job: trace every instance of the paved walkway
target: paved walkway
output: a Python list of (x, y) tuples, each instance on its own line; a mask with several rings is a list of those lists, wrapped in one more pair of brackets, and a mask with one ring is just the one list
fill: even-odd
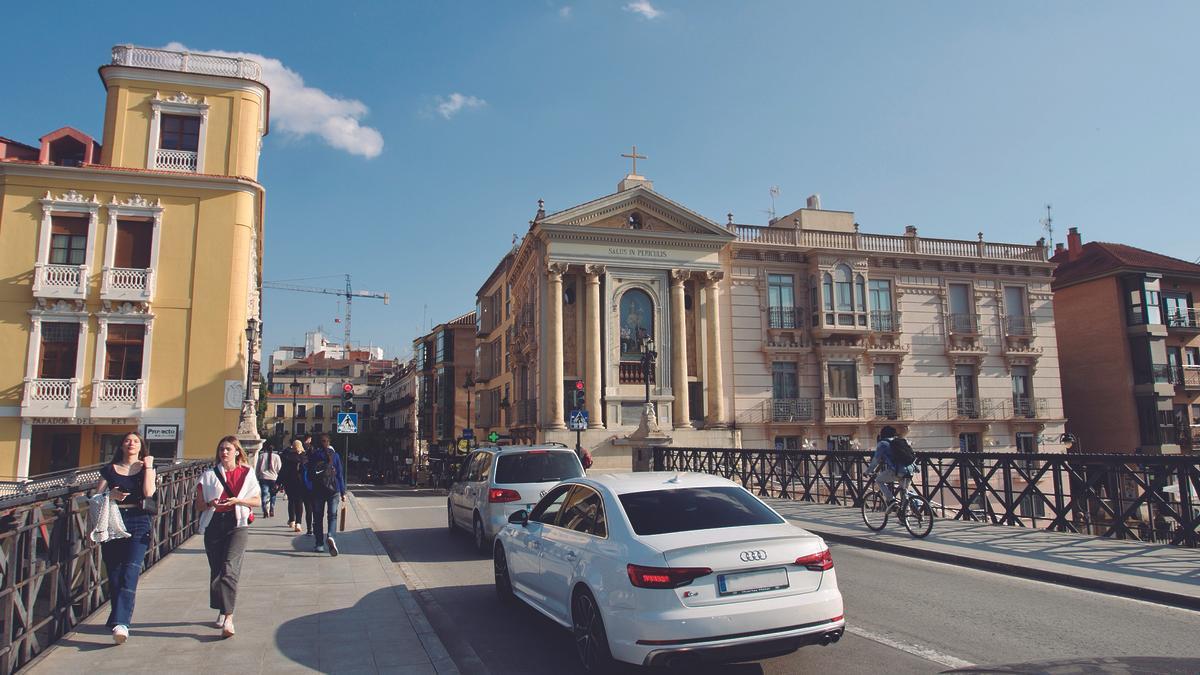
[[(285, 528), (286, 516), (258, 520), (252, 525), (239, 591), (235, 637), (225, 641), (211, 624), (217, 613), (208, 607), (208, 570), (201, 537), (197, 535), (148, 571), (140, 581), (132, 633), (126, 645), (115, 646), (104, 623), (108, 613), (107, 604), (27, 671), (38, 675), (69, 672), (116, 673), (287, 673), (291, 672), (453, 674), (459, 673), (374, 533), (361, 522), (352, 496), (345, 531), (337, 536), (341, 556), (312, 553), (312, 537), (292, 533)], [(276, 512), (286, 514), (286, 503), (282, 496)]]
[(769, 503), (784, 516), (830, 541), (866, 547), (1147, 600), (1200, 610), (1200, 549), (1176, 547), (1076, 534), (948, 520), (936, 520), (932, 533), (925, 539), (913, 539), (893, 516), (881, 533), (871, 533), (862, 522), (859, 510), (845, 507), (784, 500), (767, 499)]

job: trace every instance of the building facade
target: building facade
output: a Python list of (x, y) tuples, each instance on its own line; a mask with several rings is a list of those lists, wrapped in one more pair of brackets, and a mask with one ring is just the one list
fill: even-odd
[[(375, 393), (380, 387), (386, 370), (393, 362), (373, 359), (373, 352), (352, 350), (347, 358), (332, 357), (321, 351), (296, 359), (275, 359), (281, 351), (274, 352), (269, 374), (263, 425), (268, 436), (277, 444), (288, 442), (293, 436), (302, 437), (306, 434), (337, 433), (337, 414), (341, 409), (345, 384), (351, 384), (353, 401), (358, 415), (358, 433), (370, 431), (374, 422), (372, 405)], [(338, 349), (339, 357), (345, 352)]]
[(473, 372), (475, 348), (476, 316), (473, 311), (434, 327), (431, 331), (413, 341), (415, 377), (417, 451), (423, 456), (439, 459), (456, 453), (457, 444), (472, 415), (471, 404), (474, 385)]
[(512, 308), (509, 275), (514, 257), (515, 249), (503, 258), (477, 293), (475, 355), (475, 365), (473, 375), (474, 414), (471, 422), (477, 439), (487, 439), (493, 432), (507, 443), (522, 440), (513, 436), (512, 428), (517, 417), (525, 418), (528, 411), (513, 406), (513, 374), (508, 365), (511, 357), (508, 349), (513, 337), (514, 315)]
[(1055, 316), (1060, 327), (1057, 338), (1063, 368), (1073, 374), (1063, 382), (1064, 405), (1070, 422), (1069, 427), (1084, 452), (1130, 452), (1136, 450), (1149, 454), (1171, 454), (1195, 451), (1200, 440), (1200, 322), (1194, 300), (1200, 293), (1200, 265), (1121, 244), (1097, 242), (1083, 243), (1077, 228), (1071, 228), (1067, 247), (1057, 250), (1053, 260), (1058, 262), (1053, 285)]
[(238, 431), (247, 380), (260, 351), (253, 324), (261, 325), (260, 300), (264, 191), (256, 179), (262, 139), (268, 131), (269, 92), (254, 61), (118, 45), (99, 73), (107, 94), (100, 142), (68, 126), (42, 137), (38, 155), (6, 150), (0, 162), (0, 265), (10, 282), (0, 289), (0, 344), (7, 345), (0, 367), (0, 473), (17, 478), (104, 461), (128, 430), (142, 431), (159, 457), (209, 457), (219, 437)]

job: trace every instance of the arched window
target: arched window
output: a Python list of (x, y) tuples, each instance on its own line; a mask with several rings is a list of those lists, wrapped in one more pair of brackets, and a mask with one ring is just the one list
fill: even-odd
[(853, 311), (853, 302), (851, 290), (851, 273), (849, 268), (844, 265), (840, 265), (834, 268), (834, 275), (836, 309), (840, 312), (844, 312)]
[(622, 360), (630, 360), (637, 361), (641, 359), (643, 341), (653, 335), (654, 323), (654, 308), (652, 300), (646, 292), (639, 289), (630, 289), (621, 296), (620, 305), (620, 347)]
[(864, 277), (860, 274), (855, 276), (855, 291), (854, 310), (857, 314), (857, 321), (860, 326), (866, 326), (866, 308), (865, 285)]

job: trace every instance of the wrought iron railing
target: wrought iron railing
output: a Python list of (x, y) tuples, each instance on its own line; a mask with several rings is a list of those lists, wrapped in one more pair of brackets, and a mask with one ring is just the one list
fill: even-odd
[(1016, 337), (1033, 337), (1034, 331), (1032, 317), (1028, 315), (1005, 315), (1003, 318), (1003, 323), (1006, 335)]
[(880, 310), (874, 310), (870, 312), (870, 329), (875, 332), (890, 333), (901, 332), (900, 312), (896, 311)]
[[(936, 505), (937, 515), (943, 518), (1155, 542), (1190, 547), (1200, 546), (1200, 457), (1142, 455), (918, 452), (918, 468), (912, 484), (919, 494)], [(708, 472), (734, 481), (760, 496), (858, 507), (869, 484), (867, 469), (872, 452), (859, 451), (774, 450), (658, 447), (654, 449), (654, 470)]]
[[(0, 597), (0, 616), (5, 617), (0, 635), (0, 672), (9, 673), (23, 667), (108, 601), (108, 591), (100, 547), (87, 536), (88, 500), (98, 481), (97, 467), (87, 467), (35, 479), (16, 489), (12, 483), (0, 483)], [(213, 462), (197, 459), (164, 467), (158, 471), (161, 512), (155, 517), (145, 566), (153, 565), (195, 533), (198, 514), (194, 507), (194, 496), (199, 474)]]
[(1189, 308), (1172, 309), (1165, 312), (1165, 322), (1169, 328), (1188, 330), (1200, 330), (1200, 314), (1195, 308), (1187, 307)]
[(815, 420), (814, 407), (814, 400), (810, 398), (775, 398), (770, 401), (771, 407), (771, 420), (775, 422), (787, 422), (810, 421)]
[(803, 314), (804, 310), (801, 308), (773, 306), (768, 308), (768, 327), (775, 329), (793, 329), (803, 327)]
[(886, 398), (866, 399), (865, 409), (871, 413), (876, 420), (886, 420), (913, 419), (913, 410), (911, 398)]
[(950, 334), (956, 334), (975, 335), (980, 332), (979, 325), (979, 316), (976, 314), (952, 313), (946, 316), (947, 329)]

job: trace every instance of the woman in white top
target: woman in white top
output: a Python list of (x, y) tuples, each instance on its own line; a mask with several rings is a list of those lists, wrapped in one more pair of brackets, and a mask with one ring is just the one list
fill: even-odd
[(253, 509), (261, 505), (261, 490), (247, 457), (236, 436), (225, 436), (218, 444), (216, 453), (217, 465), (203, 474), (198, 485), (197, 509), (204, 509), (198, 526), (204, 537), (205, 548), (210, 568), (210, 606), (219, 612), (216, 624), (227, 639), (235, 634), (233, 619), (239, 575), (248, 534), (247, 526), (253, 517)]

